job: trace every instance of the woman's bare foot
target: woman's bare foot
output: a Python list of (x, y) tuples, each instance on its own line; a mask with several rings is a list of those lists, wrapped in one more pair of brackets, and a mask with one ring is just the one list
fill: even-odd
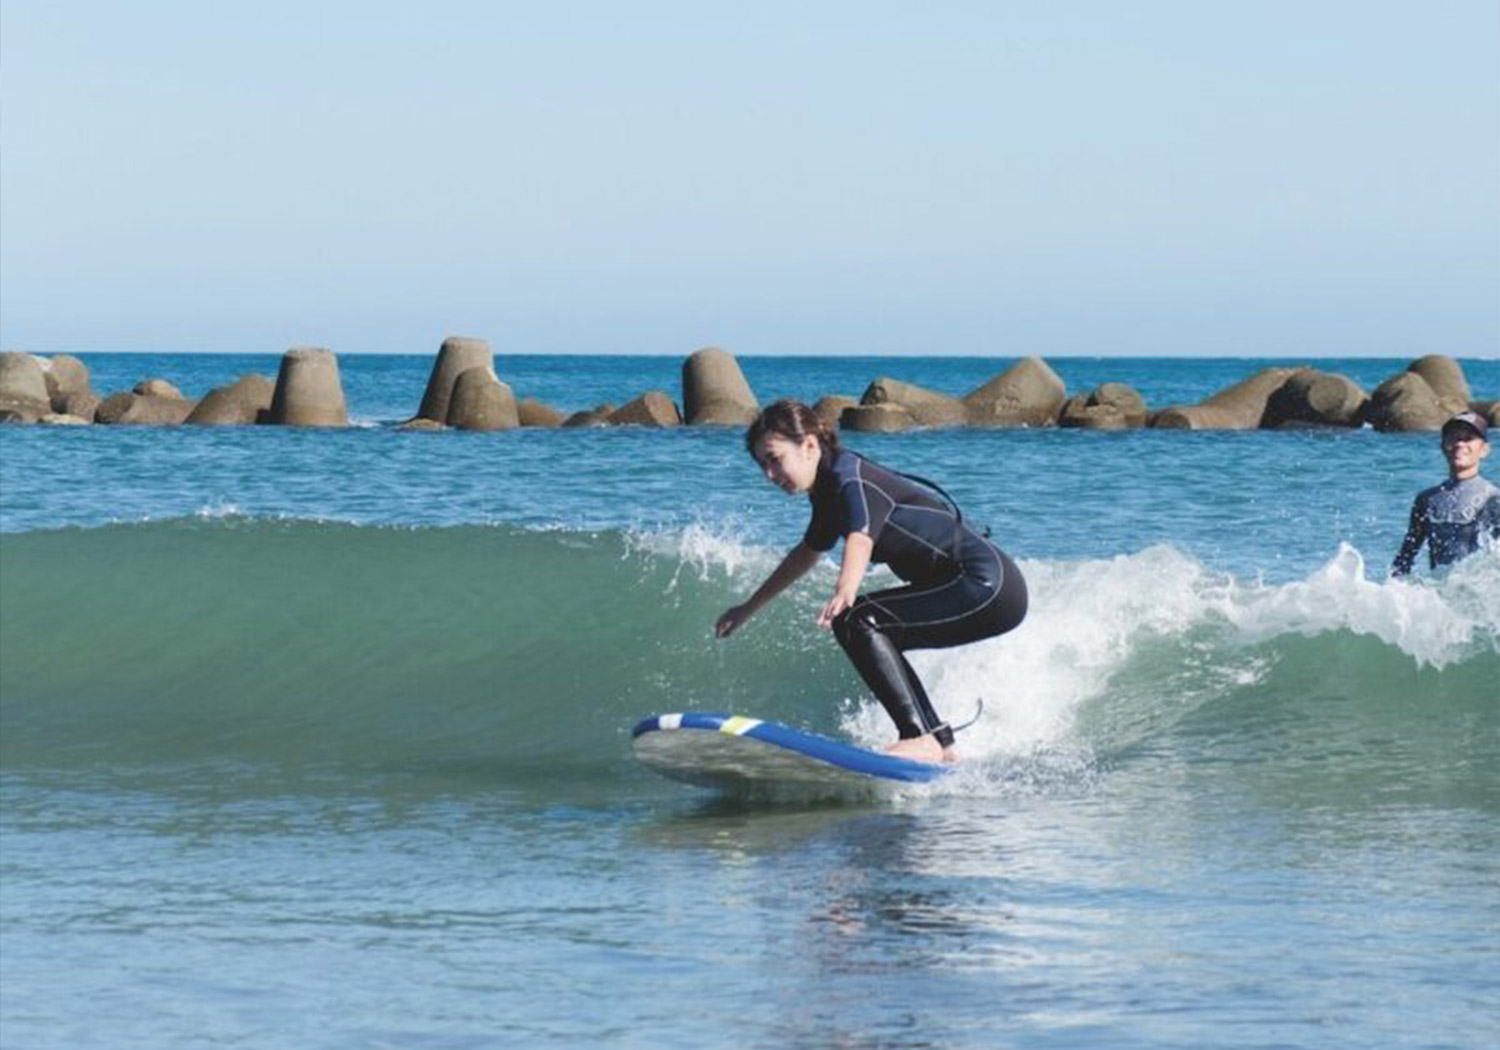
[(953, 748), (944, 749), (930, 733), (921, 737), (902, 739), (885, 749), (887, 754), (906, 759), (934, 764), (957, 761), (957, 755)]

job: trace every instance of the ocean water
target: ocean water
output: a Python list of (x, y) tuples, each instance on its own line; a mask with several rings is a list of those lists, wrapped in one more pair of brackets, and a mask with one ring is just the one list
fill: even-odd
[[(355, 427), (335, 432), (268, 428), (0, 428), (0, 1047), (352, 1047), (1489, 1047), (1500, 1024), (1500, 554), (1481, 554), (1444, 574), (1386, 579), (1414, 493), (1444, 476), (1434, 435), (959, 430), (845, 437), (860, 452), (937, 480), (1020, 562), (1033, 594), (1029, 620), (1006, 638), (915, 658), (945, 715), (985, 714), (961, 739), (966, 763), (943, 783), (834, 798), (722, 798), (656, 778), (630, 759), (629, 727), (646, 714), (685, 709), (736, 710), (878, 745), (890, 730), (814, 617), (837, 573), (830, 560), (727, 643), (711, 638), (713, 619), (757, 584), (801, 533), (807, 508), (764, 483), (731, 429), (422, 433), (394, 429), (419, 403), (431, 358), (345, 356), (340, 360)], [(882, 374), (961, 394), (1009, 364), (973, 359), (749, 358), (743, 367), (760, 397), (854, 394)], [(679, 386), (678, 358), (500, 357), (496, 368), (518, 391), (569, 410)], [(1110, 379), (1134, 383), (1152, 404), (1197, 400), (1273, 361), (1063, 358), (1052, 363), (1075, 391)], [(250, 370), (274, 375), (274, 355), (84, 355), (100, 391), (162, 375), (195, 397)], [(1402, 361), (1313, 361), (1373, 387)], [(1500, 397), (1500, 363), (1468, 361), (1476, 397)]]

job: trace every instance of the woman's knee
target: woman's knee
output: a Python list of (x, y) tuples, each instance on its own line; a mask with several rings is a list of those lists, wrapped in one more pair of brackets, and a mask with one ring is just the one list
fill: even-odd
[(867, 606), (857, 603), (837, 616), (832, 623), (832, 630), (836, 639), (842, 648), (849, 652), (868, 649), (872, 638), (879, 631)]

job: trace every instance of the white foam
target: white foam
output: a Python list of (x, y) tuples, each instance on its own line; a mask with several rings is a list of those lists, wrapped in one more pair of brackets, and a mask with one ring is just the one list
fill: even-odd
[[(918, 651), (909, 655), (943, 716), (956, 723), (967, 720), (983, 699), (984, 716), (962, 736), (962, 750), (972, 757), (1002, 756), (1036, 758), (1039, 753), (1067, 746), (1077, 704), (1101, 692), (1144, 634), (1180, 633), (1202, 615), (1200, 592), (1205, 571), (1195, 561), (1168, 547), (1155, 547), (1137, 554), (1100, 561), (1066, 563), (1020, 562), (1028, 583), (1030, 606), (1025, 623), (1011, 634), (954, 650)], [(874, 702), (857, 705), (845, 721), (848, 732), (871, 744), (889, 736), (889, 722)]]
[(710, 525), (699, 523), (677, 530), (657, 532), (635, 531), (626, 536), (626, 551), (673, 559), (681, 570), (692, 571), (701, 581), (720, 576), (743, 582), (752, 577), (763, 577), (775, 568), (784, 552), (745, 543), (736, 534), (733, 523)]
[(1278, 586), (1228, 586), (1215, 608), (1233, 625), (1241, 642), (1255, 643), (1290, 634), (1313, 636), (1337, 630), (1372, 636), (1400, 650), (1421, 665), (1441, 668), (1465, 659), (1484, 648), (1500, 651), (1500, 557), (1486, 553), (1470, 558), (1440, 577), (1385, 580), (1369, 580), (1363, 555), (1348, 544), (1342, 544), (1332, 559), (1305, 579)]
[[(1301, 580), (1283, 584), (1247, 583), (1210, 569), (1166, 545), (1106, 560), (1022, 563), (1031, 598), (1027, 620), (1010, 635), (951, 650), (909, 653), (942, 715), (955, 723), (968, 719), (982, 697), (985, 715), (959, 738), (961, 750), (990, 769), (1065, 765), (1082, 757), (1072, 732), (1080, 705), (1107, 694), (1113, 680), (1147, 644), (1164, 643), (1197, 685), (1211, 691), (1246, 687), (1261, 679), (1273, 661), (1254, 647), (1287, 635), (1313, 636), (1343, 631), (1376, 637), (1421, 665), (1441, 668), (1484, 651), (1500, 651), (1500, 558), (1486, 554), (1471, 558), (1443, 577), (1416, 581), (1368, 579), (1362, 555), (1344, 544), (1327, 563)], [(890, 722), (874, 700), (862, 699), (847, 705), (843, 729), (869, 747), (890, 740)]]
[(244, 513), (238, 505), (228, 500), (219, 498), (198, 508), (194, 516), (201, 520), (217, 520), (243, 517)]

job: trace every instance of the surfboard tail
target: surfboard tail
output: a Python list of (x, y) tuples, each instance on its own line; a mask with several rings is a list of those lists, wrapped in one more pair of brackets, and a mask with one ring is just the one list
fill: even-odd
[(690, 712), (656, 715), (634, 726), (632, 746), (638, 761), (662, 775), (699, 786), (734, 788), (757, 784), (835, 785), (929, 782), (948, 772), (948, 767), (887, 755), (773, 722), (739, 715)]

